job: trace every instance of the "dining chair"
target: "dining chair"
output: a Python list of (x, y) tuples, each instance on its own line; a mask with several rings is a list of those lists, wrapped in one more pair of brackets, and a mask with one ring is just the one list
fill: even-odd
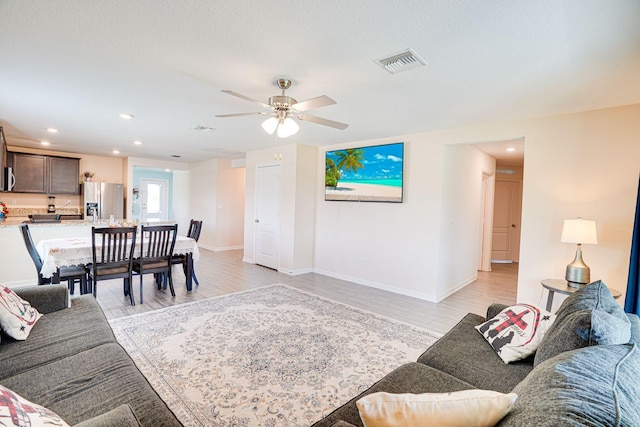
[(168, 280), (171, 293), (175, 298), (175, 293), (171, 271), (172, 260), (172, 256), (175, 245), (177, 233), (177, 224), (172, 225), (154, 226), (141, 226), (140, 239), (140, 257), (135, 259), (133, 265), (133, 270), (140, 275), (140, 303), (143, 303), (143, 280), (144, 274), (153, 273), (159, 290), (162, 284), (162, 278), (166, 275)]
[(135, 306), (135, 300), (132, 287), (133, 265), (135, 245), (137, 231), (137, 227), (104, 227), (100, 228), (92, 227), (92, 263), (89, 269), (89, 286), (93, 286), (93, 296), (97, 297), (97, 282), (100, 280), (106, 280), (122, 278), (124, 282), (124, 292), (125, 296), (129, 296), (131, 304)]
[[(201, 232), (203, 221), (201, 220), (196, 220), (192, 219), (188, 230), (187, 237), (193, 238), (197, 242), (199, 238)], [(174, 265), (181, 264), (186, 277), (187, 271), (187, 254), (180, 254), (172, 256), (172, 264)], [(199, 283), (192, 265), (192, 278), (196, 285), (199, 285)], [(166, 277), (165, 279), (165, 289), (166, 287)]]
[[(60, 279), (55, 281), (67, 281), (70, 293), (74, 295), (75, 289), (75, 283), (79, 281), (80, 287), (80, 293), (83, 294), (87, 292), (87, 267), (83, 264), (60, 267), (55, 273)], [(52, 283), (52, 278), (44, 278), (40, 272), (42, 270), (43, 262), (34, 244), (28, 225), (23, 223), (20, 227), (25, 244), (30, 256), (36, 268), (38, 276), (38, 285), (48, 284)]]

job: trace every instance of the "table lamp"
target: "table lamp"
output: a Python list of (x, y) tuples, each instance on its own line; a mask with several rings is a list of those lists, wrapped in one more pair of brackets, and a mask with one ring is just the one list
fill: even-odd
[(568, 243), (577, 243), (577, 248), (575, 258), (571, 263), (567, 265), (565, 278), (570, 286), (575, 287), (579, 287), (590, 282), (590, 268), (583, 262), (581, 244), (597, 244), (596, 222), (592, 220), (584, 220), (579, 218), (577, 219), (564, 220), (561, 238), (561, 242)]

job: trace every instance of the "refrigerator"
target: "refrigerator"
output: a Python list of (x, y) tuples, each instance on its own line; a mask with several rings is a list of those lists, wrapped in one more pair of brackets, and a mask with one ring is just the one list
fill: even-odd
[(124, 188), (123, 184), (119, 184), (99, 182), (84, 182), (82, 185), (83, 202), (85, 219), (91, 219), (95, 210), (97, 219), (109, 219), (111, 214), (116, 219), (124, 219)]

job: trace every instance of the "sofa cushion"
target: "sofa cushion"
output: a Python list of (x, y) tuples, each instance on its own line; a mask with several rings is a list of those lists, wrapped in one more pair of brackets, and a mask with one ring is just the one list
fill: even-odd
[(0, 424), (3, 426), (49, 426), (70, 427), (66, 422), (55, 413), (48, 409), (29, 401), (18, 394), (1, 385), (0, 386)]
[(502, 427), (524, 426), (553, 427), (563, 425), (614, 426), (640, 426), (640, 387), (637, 377), (640, 370), (640, 354), (636, 344), (623, 344), (612, 346), (593, 346), (563, 353), (540, 364), (512, 391), (519, 396), (511, 411), (498, 425)]
[(37, 367), (17, 375), (1, 380), (3, 384), (28, 399), (52, 410), (72, 425), (105, 413), (123, 404), (130, 404), (141, 425), (152, 426), (181, 426), (179, 422), (165, 403), (157, 394), (121, 346), (115, 343), (108, 343)]
[(630, 338), (629, 342), (632, 343), (640, 344), (640, 319), (637, 314), (630, 313), (626, 313), (628, 318), (630, 322)]
[(105, 343), (116, 342), (115, 338), (101, 309), (93, 296), (88, 295), (71, 300), (71, 307), (44, 315), (37, 323), (32, 330), (28, 340), (24, 341), (16, 341), (5, 337), (0, 345), (0, 379), (15, 375), (46, 363), (73, 355)]
[(491, 390), (508, 393), (533, 369), (533, 357), (506, 364), (498, 357), (493, 349), (475, 328), (486, 320), (482, 317), (471, 313), (465, 316), (458, 324), (431, 346), (419, 357), (418, 362), (425, 364), (447, 373), (480, 389)]
[(369, 394), (356, 402), (362, 420), (365, 427), (398, 427), (432, 425), (455, 427), (466, 427), (470, 426), (483, 427), (492, 427), (505, 416), (517, 398), (514, 393), (506, 394), (485, 390), (472, 389), (448, 393), (396, 394), (381, 392)]
[(84, 421), (74, 426), (75, 427), (136, 427), (140, 425), (129, 404), (123, 404), (106, 413), (105, 413)]
[(517, 304), (504, 309), (494, 317), (475, 327), (483, 336), (503, 361), (508, 363), (523, 359), (534, 353), (542, 340), (547, 330), (555, 319), (555, 315), (528, 304)]
[(19, 287), (14, 289), (17, 295), (26, 300), (41, 313), (46, 314), (70, 307), (70, 297), (68, 288), (66, 283), (64, 284), (54, 284), (43, 286), (36, 285), (23, 287)]
[(535, 356), (534, 366), (560, 353), (592, 345), (610, 345), (621, 344), (629, 342), (631, 335), (629, 318), (620, 306), (614, 299), (610, 291), (603, 282), (597, 281), (570, 295), (563, 303), (556, 314), (556, 320), (547, 332), (538, 349)]
[(341, 420), (359, 427), (364, 427), (356, 405), (356, 401), (369, 394), (382, 391), (390, 393), (438, 393), (472, 389), (473, 386), (445, 373), (419, 363), (413, 362), (401, 366), (388, 374), (368, 389), (314, 424), (313, 427), (328, 427)]
[(4, 285), (0, 285), (0, 326), (3, 332), (9, 336), (17, 340), (26, 340), (32, 328), (42, 315), (26, 301), (21, 298), (12, 290)]

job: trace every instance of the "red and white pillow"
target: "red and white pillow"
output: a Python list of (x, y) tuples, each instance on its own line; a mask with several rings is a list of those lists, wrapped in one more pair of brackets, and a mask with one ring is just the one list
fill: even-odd
[(4, 285), (0, 285), (0, 327), (6, 334), (17, 340), (26, 340), (32, 328), (36, 322), (42, 315), (26, 301), (21, 298), (12, 290)]
[(517, 304), (506, 308), (493, 318), (475, 327), (484, 337), (504, 362), (508, 363), (526, 358), (536, 351), (546, 332), (554, 321), (556, 316), (551, 313), (527, 304)]
[(0, 386), (0, 424), (3, 426), (14, 426), (18, 427), (31, 426), (44, 426), (69, 427), (69, 425), (65, 422), (56, 414), (50, 410), (39, 405), (33, 403), (1, 385)]

